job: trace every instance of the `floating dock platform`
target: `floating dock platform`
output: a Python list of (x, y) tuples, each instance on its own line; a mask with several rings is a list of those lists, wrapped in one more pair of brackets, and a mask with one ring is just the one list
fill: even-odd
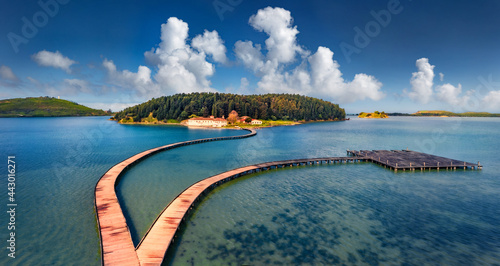
[(423, 171), (428, 170), (440, 170), (473, 169), (480, 170), (482, 167), (479, 162), (477, 164), (433, 155), (409, 150), (362, 150), (358, 151), (354, 150), (347, 150), (348, 155), (365, 159), (368, 161), (381, 165), (394, 171), (412, 171), (419, 170)]

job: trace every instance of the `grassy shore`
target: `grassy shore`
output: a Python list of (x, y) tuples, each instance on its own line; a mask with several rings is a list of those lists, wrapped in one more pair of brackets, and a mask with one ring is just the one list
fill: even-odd
[[(306, 121), (300, 121), (270, 120), (260, 120), (264, 123), (258, 125), (254, 125), (242, 123), (231, 124), (221, 128), (235, 129), (236, 128), (262, 128), (282, 126), (291, 126), (309, 123), (327, 122), (344, 121), (342, 120), (328, 120)], [(167, 122), (163, 121), (159, 121), (155, 119), (145, 119), (141, 122), (134, 122), (130, 119), (126, 120), (123, 119), (117, 122), (121, 124), (132, 125), (169, 125), (186, 126), (184, 121), (180, 122), (176, 120), (168, 120)], [(211, 126), (206, 128), (212, 128)]]
[[(263, 121), (263, 123), (259, 125), (253, 125), (249, 124), (239, 123), (228, 125), (222, 128), (238, 128), (236, 127), (245, 128), (260, 128), (267, 127), (282, 126), (286, 126), (297, 125), (305, 122), (285, 121), (281, 121), (279, 120), (275, 121), (269, 120), (271, 121)], [(151, 121), (133, 122), (132, 119), (126, 120), (123, 119), (117, 122), (121, 124), (140, 125), (179, 125), (186, 126), (185, 123), (176, 120), (162, 121), (154, 120), (156, 121)]]
[(472, 112), (456, 113), (447, 111), (435, 110), (422, 110), (424, 111), (419, 111), (411, 115), (416, 116), (428, 116), (449, 117), (500, 117), (500, 114), (491, 113), (485, 112)]
[(261, 128), (268, 127), (283, 126), (287, 126), (298, 125), (304, 123), (302, 120), (302, 122), (298, 121), (293, 121), (275, 120), (277, 121), (269, 120), (262, 120), (263, 123), (259, 125), (254, 125), (242, 123), (240, 123), (232, 124), (225, 127), (230, 128), (238, 127), (245, 128)]

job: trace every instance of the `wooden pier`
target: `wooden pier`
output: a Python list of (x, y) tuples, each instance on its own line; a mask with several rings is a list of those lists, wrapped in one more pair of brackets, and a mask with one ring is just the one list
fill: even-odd
[(371, 162), (381, 165), (394, 171), (413, 171), (418, 170), (423, 171), (432, 169), (437, 170), (476, 169), (483, 169), (479, 162), (476, 164), (447, 158), (428, 154), (409, 150), (371, 150), (373, 151), (365, 150), (356, 151), (354, 150), (347, 150), (347, 154), (357, 157), (364, 158)]
[(184, 146), (200, 143), (215, 141), (246, 138), (256, 135), (256, 130), (243, 129), (250, 132), (244, 135), (201, 139), (189, 141), (180, 142), (159, 147), (148, 150), (135, 155), (119, 163), (108, 170), (99, 180), (95, 188), (95, 208), (101, 244), (101, 260), (103, 265), (140, 265), (129, 230), (115, 191), (115, 187), (122, 173), (131, 166), (150, 156), (159, 152)]
[(182, 222), (200, 199), (207, 193), (219, 185), (242, 176), (272, 169), (320, 164), (330, 164), (368, 162), (376, 163), (395, 171), (439, 169), (454, 170), (458, 168), (469, 169), (482, 169), (481, 165), (446, 158), (407, 150), (397, 151), (378, 150), (370, 151), (360, 150), (362, 151), (347, 150), (348, 157), (331, 157), (308, 159), (298, 159), (263, 163), (239, 168), (204, 179), (192, 185), (177, 196), (159, 215), (137, 247), (135, 248), (115, 191), (115, 187), (124, 171), (141, 160), (159, 152), (175, 148), (204, 142), (245, 138), (257, 135), (256, 131), (245, 129), (251, 132), (245, 135), (202, 139), (182, 142), (167, 145), (144, 151), (121, 162), (109, 169), (99, 180), (95, 188), (95, 208), (101, 243), (102, 265), (161, 265), (169, 246), (174, 242)]
[(385, 150), (371, 151), (348, 151), (346, 152), (353, 157), (334, 157), (291, 160), (263, 163), (239, 168), (216, 175), (200, 181), (191, 186), (177, 196), (161, 213), (140, 242), (136, 249), (141, 265), (161, 265), (165, 255), (170, 245), (175, 241), (176, 235), (181, 225), (185, 218), (203, 196), (219, 185), (242, 176), (267, 170), (288, 167), (319, 164), (353, 163), (362, 162), (373, 162), (387, 167), (396, 172), (399, 170), (432, 169), (437, 169), (441, 168), (454, 169), (461, 167), (465, 169), (481, 169), (480, 165), (412, 151), (389, 151)]

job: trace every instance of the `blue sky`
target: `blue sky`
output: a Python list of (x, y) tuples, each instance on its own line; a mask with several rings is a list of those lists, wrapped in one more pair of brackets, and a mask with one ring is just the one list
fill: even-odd
[(6, 2), (0, 12), (0, 99), (33, 96), (57, 96), (93, 107), (116, 110), (160, 96), (193, 91), (214, 91), (249, 94), (275, 92), (299, 93), (339, 103), (349, 114), (363, 111), (412, 112), (427, 109), (443, 109), (455, 111), (500, 111), (500, 2), (491, 0), (480, 1), (419, 1), (415, 0), (361, 1), (261, 1), (237, 0), (193, 1), (90, 1), (52, 0), (30, 1), (20, 0)]

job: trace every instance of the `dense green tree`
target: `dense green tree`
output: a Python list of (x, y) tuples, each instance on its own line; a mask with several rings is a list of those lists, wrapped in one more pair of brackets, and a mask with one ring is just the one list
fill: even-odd
[(116, 114), (115, 119), (119, 120), (128, 117), (132, 117), (135, 121), (148, 117), (150, 113), (159, 120), (166, 120), (170, 119), (183, 120), (194, 114), (200, 116), (207, 117), (210, 115), (217, 117), (228, 116), (233, 109), (238, 112), (240, 116), (249, 116), (255, 119), (300, 120), (328, 120), (341, 119), (345, 118), (345, 111), (336, 104), (315, 98), (305, 96), (288, 94), (243, 95), (230, 94), (226, 93), (191, 93), (189, 94), (178, 94), (151, 99), (150, 101), (128, 108)]

